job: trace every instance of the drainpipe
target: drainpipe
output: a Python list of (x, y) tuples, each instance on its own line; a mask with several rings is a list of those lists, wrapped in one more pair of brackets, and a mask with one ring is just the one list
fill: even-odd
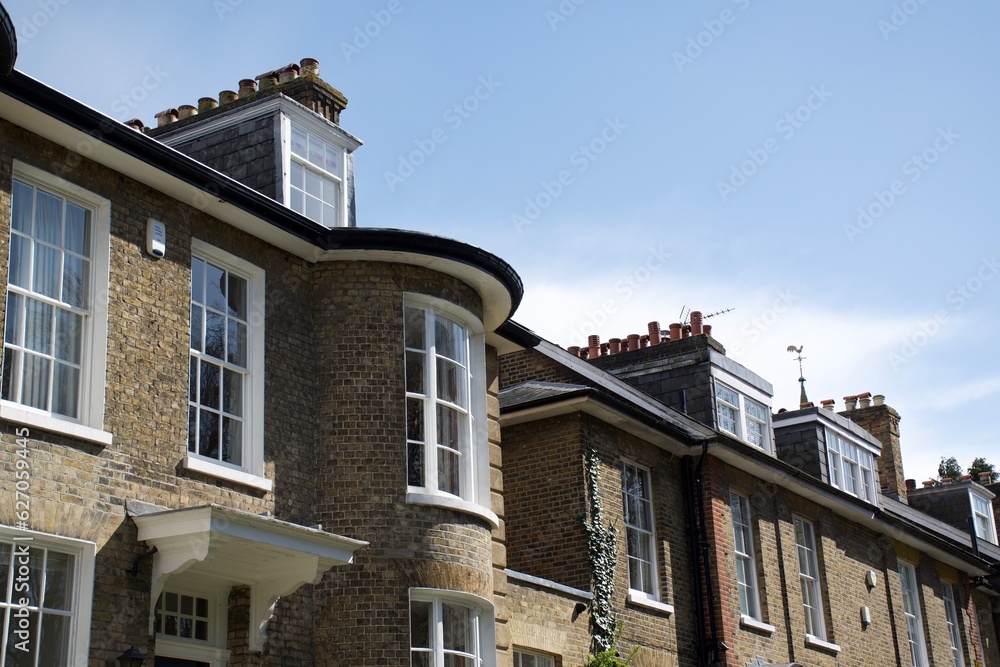
[(707, 639), (711, 648), (713, 659), (713, 665), (720, 664), (719, 653), (719, 642), (717, 638), (717, 624), (715, 614), (715, 603), (713, 591), (713, 582), (709, 564), (709, 556), (710, 550), (705, 522), (704, 494), (701, 473), (702, 466), (707, 455), (708, 442), (704, 441), (702, 452), (696, 467), (694, 480), (698, 506), (698, 521), (701, 552), (701, 560), (704, 566), (705, 590), (710, 626), (710, 635)]
[(697, 664), (702, 667), (706, 664), (703, 602), (701, 595), (701, 582), (700, 569), (698, 524), (696, 515), (693, 485), (694, 475), (691, 456), (685, 456), (683, 460), (684, 478), (684, 488), (688, 513), (689, 532), (691, 553), (694, 560), (694, 597), (696, 602), (697, 658)]

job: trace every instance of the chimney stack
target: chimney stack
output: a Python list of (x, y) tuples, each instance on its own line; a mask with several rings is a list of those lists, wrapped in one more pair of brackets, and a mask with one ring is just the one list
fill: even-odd
[[(884, 396), (879, 395), (878, 405), (870, 405), (871, 394), (867, 392), (858, 396), (845, 396), (846, 410), (840, 414), (864, 429), (882, 443), (881, 453), (878, 459), (879, 478), (883, 490), (889, 495), (897, 498), (903, 502), (907, 502), (907, 492), (901, 452), (899, 430), (900, 416), (891, 406), (884, 404)], [(858, 408), (854, 408), (854, 402), (860, 398), (862, 405)]]

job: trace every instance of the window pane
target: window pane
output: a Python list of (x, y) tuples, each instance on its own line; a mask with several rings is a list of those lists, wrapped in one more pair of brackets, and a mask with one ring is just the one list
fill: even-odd
[(48, 397), (50, 374), (50, 360), (29, 354), (24, 354), (21, 359), (24, 365), (21, 392), (21, 403), (33, 407), (44, 410), (48, 410)]
[(219, 401), (220, 393), (220, 367), (202, 360), (201, 365), (200, 388), (200, 401), (201, 405), (217, 409), (220, 407)]
[(405, 354), (406, 370), (406, 391), (412, 393), (425, 394), (424, 373), (424, 364), (426, 355), (424, 353), (411, 350), (407, 350)]
[(235, 465), (242, 465), (242, 421), (228, 417), (224, 417), (224, 427), (222, 435), (223, 443), (222, 460)]
[(191, 406), (189, 409), (188, 444), (188, 451), (193, 452), (197, 452), (198, 421), (198, 408)]
[(14, 285), (30, 289), (31, 253), (32, 244), (31, 240), (16, 234), (11, 234), (11, 242), (9, 272), (9, 282)]
[(407, 416), (407, 440), (424, 441), (425, 437), (424, 424), (424, 402), (420, 399), (406, 398)]
[(209, 263), (206, 263), (206, 304), (208, 307), (223, 313), (227, 312), (227, 307), (226, 290), (227, 284), (224, 270)]
[(306, 147), (307, 143), (306, 134), (302, 130), (292, 127), (291, 132), (291, 151), (294, 154), (305, 158), (307, 149)]
[(89, 261), (66, 254), (64, 260), (62, 295), (62, 301), (76, 308), (85, 309), (89, 307), (88, 300), (90, 288), (89, 283)]
[(226, 369), (224, 373), (223, 396), (223, 409), (230, 414), (236, 416), (243, 416), (243, 376), (239, 373)]
[(455, 410), (438, 404), (437, 409), (438, 443), (456, 450), (462, 450), (465, 438), (465, 417)]
[(305, 192), (309, 195), (317, 199), (321, 199), (322, 195), (323, 180), (321, 176), (310, 169), (306, 169), (305, 172)]
[(73, 569), (74, 559), (72, 555), (49, 550), (49, 556), (45, 564), (45, 609), (61, 609), (65, 611), (69, 611), (73, 601)]
[(408, 475), (407, 484), (413, 486), (425, 486), (424, 477), (424, 445), (417, 443), (407, 443), (407, 473)]
[(200, 413), (199, 448), (199, 454), (210, 458), (219, 459), (219, 454), (220, 428), (218, 414), (203, 409)]
[(90, 257), (90, 234), (89, 211), (75, 204), (67, 202), (66, 211), (65, 239), (64, 246), (67, 250), (86, 257)]
[(56, 327), (55, 356), (61, 360), (76, 364), (81, 363), (81, 347), (83, 332), (83, 320), (82, 316), (71, 312), (59, 309), (56, 316)]
[(435, 349), (438, 355), (446, 357), (464, 365), (465, 361), (464, 346), (465, 339), (464, 330), (460, 325), (445, 317), (437, 315), (435, 319)]
[(60, 282), (62, 254), (59, 250), (35, 243), (35, 259), (32, 288), (35, 292), (54, 299), (60, 299)]
[(247, 320), (247, 281), (243, 278), (229, 274), (228, 304), (229, 306), (228, 315), (244, 320)]
[(328, 145), (326, 146), (325, 169), (329, 172), (336, 175), (340, 175), (342, 158), (341, 158), (342, 154), (340, 150)]
[(26, 301), (26, 313), (25, 348), (45, 354), (52, 354), (52, 328), (54, 312), (53, 306), (28, 297)]
[(62, 219), (63, 199), (39, 190), (36, 199), (36, 214), (35, 221), (36, 225), (35, 236), (41, 240), (53, 245), (62, 246)]
[(78, 405), (80, 381), (80, 369), (60, 363), (54, 365), (52, 412), (74, 418), (78, 417)]
[(11, 343), (15, 345), (22, 345), (22, 328), (24, 317), (24, 297), (8, 291), (5, 328), (5, 342)]
[(438, 452), (438, 490), (456, 495), (460, 495), (460, 455), (453, 451), (439, 447)]
[(305, 216), (316, 222), (322, 222), (322, 203), (318, 198), (307, 195), (305, 198)]
[(425, 327), (424, 329), (425, 316), (424, 311), (420, 309), (409, 307), (404, 308), (404, 316), (405, 346), (409, 348), (422, 349), (426, 349), (425, 340)]
[(39, 639), (40, 650), (39, 655), (39, 665), (55, 666), (69, 665), (67, 659), (68, 645), (70, 630), (70, 617), (53, 614), (45, 614), (42, 620), (41, 635)]
[(0, 601), (5, 602), (9, 602), (8, 589), (8, 584), (10, 572), (12, 551), (12, 546), (8, 543), (0, 543)]
[(205, 262), (196, 257), (192, 257), (192, 300), (200, 304), (204, 304), (205, 284)]
[(35, 667), (35, 660), (38, 648), (39, 633), (37, 612), (30, 612), (28, 621), (29, 633), (27, 640), (28, 651), (19, 650), (16, 646), (22, 641), (15, 633), (20, 621), (15, 618), (13, 614), (9, 614), (9, 625), (6, 651), (5, 667)]
[(468, 377), (465, 369), (446, 359), (437, 359), (437, 397), (441, 400), (450, 402), (464, 408), (468, 406), (465, 383)]
[(21, 354), (11, 349), (4, 349), (2, 387), (2, 397), (6, 400), (14, 400), (13, 392), (15, 387), (19, 387), (19, 375)]
[(226, 324), (226, 319), (223, 315), (207, 310), (206, 315), (205, 342), (205, 353), (220, 360), (225, 358), (224, 350), (225, 348)]
[(34, 198), (35, 189), (31, 186), (15, 180), (13, 181), (12, 202), (12, 227), (16, 230), (30, 235), (32, 232), (32, 227), (31, 223), (33, 218)]
[(245, 368), (247, 365), (247, 325), (234, 319), (228, 319), (228, 324), (227, 359), (230, 363), (238, 365)]
[(191, 341), (190, 345), (192, 349), (199, 351), (204, 351), (202, 334), (204, 311), (201, 306), (192, 303), (191, 310)]
[(304, 213), (305, 209), (304, 196), (302, 192), (295, 189), (290, 190), (289, 208), (299, 213)]
[(208, 641), (208, 622), (201, 620), (197, 620), (195, 623), (195, 639), (203, 641)]
[(430, 648), (432, 645), (431, 634), (431, 615), (432, 603), (419, 601), (411, 602), (410, 615), (410, 623), (411, 647), (416, 648)]
[(442, 603), (442, 610), (443, 649), (454, 650), (466, 652), (471, 652), (474, 647), (472, 632), (471, 611), (465, 607), (446, 603)]

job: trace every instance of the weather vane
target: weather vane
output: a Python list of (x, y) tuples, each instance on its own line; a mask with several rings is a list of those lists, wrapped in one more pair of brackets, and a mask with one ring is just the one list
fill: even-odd
[(802, 361), (806, 358), (801, 355), (804, 346), (795, 347), (794, 345), (790, 345), (786, 348), (788, 352), (797, 354), (796, 360), (798, 361), (800, 372), (799, 382), (800, 384), (800, 408), (804, 407), (808, 402), (805, 387), (805, 381), (802, 364)]

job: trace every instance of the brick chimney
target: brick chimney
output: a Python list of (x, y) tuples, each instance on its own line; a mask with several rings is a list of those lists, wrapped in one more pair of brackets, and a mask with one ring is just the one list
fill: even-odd
[[(879, 476), (881, 484), (885, 493), (907, 503), (907, 490), (901, 453), (899, 431), (900, 415), (891, 407), (884, 403), (884, 396), (876, 395), (872, 404), (838, 413), (849, 419), (867, 431), (882, 443), (882, 451), (878, 460)], [(867, 404), (868, 400), (863, 400), (861, 404)], [(866, 399), (869, 394), (864, 394)]]

